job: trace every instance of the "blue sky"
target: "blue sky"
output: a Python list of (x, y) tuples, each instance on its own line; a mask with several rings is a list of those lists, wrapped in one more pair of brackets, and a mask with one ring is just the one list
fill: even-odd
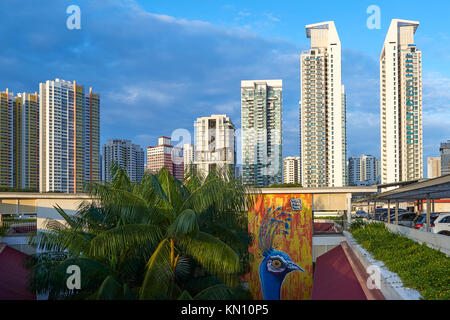
[[(450, 2), (445, 0), (428, 2), (410, 1), (364, 1), (360, 0), (332, 1), (252, 1), (196, 0), (184, 1), (104, 0), (100, 1), (60, 0), (1, 0), (0, 5), (0, 32), (2, 36), (0, 56), (0, 89), (9, 88), (14, 92), (37, 91), (39, 82), (58, 77), (68, 80), (76, 80), (87, 87), (92, 86), (101, 96), (101, 143), (110, 138), (128, 138), (144, 147), (155, 144), (158, 136), (171, 134), (177, 127), (192, 131), (195, 118), (216, 113), (227, 113), (240, 128), (240, 79), (284, 79), (283, 112), (283, 156), (299, 154), (298, 102), (300, 98), (299, 53), (309, 47), (304, 28), (307, 24), (330, 20), (335, 21), (343, 48), (343, 81), (347, 92), (348, 156), (366, 153), (379, 156), (379, 82), (378, 59), (391, 18), (418, 20), (421, 24), (416, 34), (416, 43), (423, 52), (423, 79), (424, 157), (439, 155), (439, 143), (450, 138), (450, 33), (445, 33)], [(81, 30), (67, 30), (66, 25), (66, 9), (71, 3), (81, 7)], [(369, 30), (366, 25), (367, 15), (366, 10), (369, 5), (378, 5), (381, 10), (381, 30)]]

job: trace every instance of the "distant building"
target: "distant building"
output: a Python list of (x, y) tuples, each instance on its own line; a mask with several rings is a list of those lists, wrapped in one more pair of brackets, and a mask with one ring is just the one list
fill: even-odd
[(427, 178), (429, 179), (436, 178), (441, 176), (441, 158), (439, 157), (428, 157), (427, 160)]
[(296, 156), (298, 157), (287, 157), (283, 159), (283, 163), (284, 181), (282, 181), (286, 184), (300, 184), (301, 182), (301, 161), (300, 157)]
[(129, 140), (110, 139), (103, 147), (103, 157), (102, 155), (103, 163), (102, 167), (103, 169), (103, 176), (105, 181), (109, 182), (112, 180), (111, 173), (111, 167), (113, 163), (117, 163), (120, 167), (126, 171), (131, 181), (135, 182), (139, 182), (142, 180), (144, 173), (144, 169), (145, 151), (138, 145), (134, 144)]
[(100, 97), (90, 88), (87, 93), (83, 87), (74, 82), (57, 79), (53, 81), (48, 81), (39, 84), (39, 112), (40, 116), (39, 121), (39, 161), (40, 169), (39, 174), (40, 192), (50, 192), (83, 193), (86, 183), (96, 182), (100, 181)]
[(275, 184), (281, 184), (283, 180), (282, 167), (282, 80), (258, 80), (254, 81), (241, 81), (241, 115), (242, 137), (242, 175), (244, 184), (259, 187), (263, 187)]
[(442, 142), (440, 147), (441, 157), (441, 175), (445, 175), (450, 174), (450, 139), (448, 142), (443, 143)]
[(194, 165), (194, 146), (191, 144), (184, 144), (183, 149), (183, 153), (184, 167), (185, 173), (186, 173), (189, 167), (193, 165)]
[(165, 137), (159, 137), (157, 146), (151, 146), (147, 148), (147, 170), (151, 173), (157, 173), (164, 167), (176, 178), (179, 180), (184, 180), (184, 169), (183, 148), (175, 147), (171, 145), (171, 138)]
[(236, 164), (235, 137), (235, 127), (230, 118), (225, 115), (212, 115), (209, 117), (202, 117), (197, 119), (194, 124), (195, 148), (194, 162), (198, 171), (203, 174), (206, 175), (214, 168), (222, 169), (228, 167), (234, 174), (234, 169)]
[(375, 185), (379, 183), (380, 179), (379, 172), (380, 172), (379, 165), (379, 160), (373, 156), (369, 155), (361, 155), (363, 156), (350, 157), (348, 162), (349, 168), (348, 170), (349, 174), (349, 186), (366, 186)]

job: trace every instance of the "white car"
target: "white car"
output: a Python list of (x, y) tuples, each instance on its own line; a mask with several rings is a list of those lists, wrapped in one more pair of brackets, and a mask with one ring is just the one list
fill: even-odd
[(434, 222), (434, 226), (431, 231), (437, 234), (441, 234), (445, 235), (450, 236), (450, 213), (445, 213), (447, 214), (441, 214)]

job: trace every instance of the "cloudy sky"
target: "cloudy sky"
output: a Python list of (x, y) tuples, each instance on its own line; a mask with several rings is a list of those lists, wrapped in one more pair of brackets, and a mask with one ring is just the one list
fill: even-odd
[[(101, 96), (101, 143), (111, 138), (130, 139), (144, 147), (156, 144), (157, 137), (163, 135), (171, 136), (175, 129), (183, 128), (192, 132), (194, 119), (216, 113), (229, 115), (236, 126), (240, 128), (240, 81), (255, 79), (282, 79), (284, 84), (283, 111), (283, 156), (299, 155), (298, 102), (300, 98), (299, 54), (310, 46), (305, 33), (305, 25), (330, 20), (335, 21), (343, 48), (343, 80), (347, 94), (348, 155), (372, 154), (379, 157), (379, 56), (391, 18), (397, 18), (421, 21), (416, 36), (416, 43), (423, 52), (423, 81), (424, 151), (425, 157), (439, 155), (439, 143), (450, 138), (450, 33), (445, 33), (450, 2), (433, 0), (433, 6), (409, 1), (349, 0), (342, 2), (325, 0), (321, 1), (285, 0), (276, 1), (174, 0), (164, 1), (141, 0), (0, 0), (0, 29), (1, 39), (0, 62), (0, 89), (8, 88), (14, 92), (37, 91), (39, 82), (56, 78), (75, 80), (86, 87), (92, 86)], [(67, 7), (74, 4), (81, 8), (81, 30), (70, 30), (66, 28)], [(369, 17), (366, 9), (373, 4), (379, 6), (381, 13), (381, 29), (368, 29), (366, 22)]]

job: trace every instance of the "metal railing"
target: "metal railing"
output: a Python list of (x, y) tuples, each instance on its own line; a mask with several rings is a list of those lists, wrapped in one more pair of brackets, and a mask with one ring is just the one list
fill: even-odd
[(0, 236), (9, 236), (26, 235), (36, 233), (37, 229), (37, 219), (24, 219), (8, 218), (4, 218), (0, 220)]
[(340, 214), (340, 213), (336, 216), (327, 216), (323, 217), (317, 216), (313, 216), (313, 235), (342, 235), (346, 227), (346, 218), (345, 214)]

